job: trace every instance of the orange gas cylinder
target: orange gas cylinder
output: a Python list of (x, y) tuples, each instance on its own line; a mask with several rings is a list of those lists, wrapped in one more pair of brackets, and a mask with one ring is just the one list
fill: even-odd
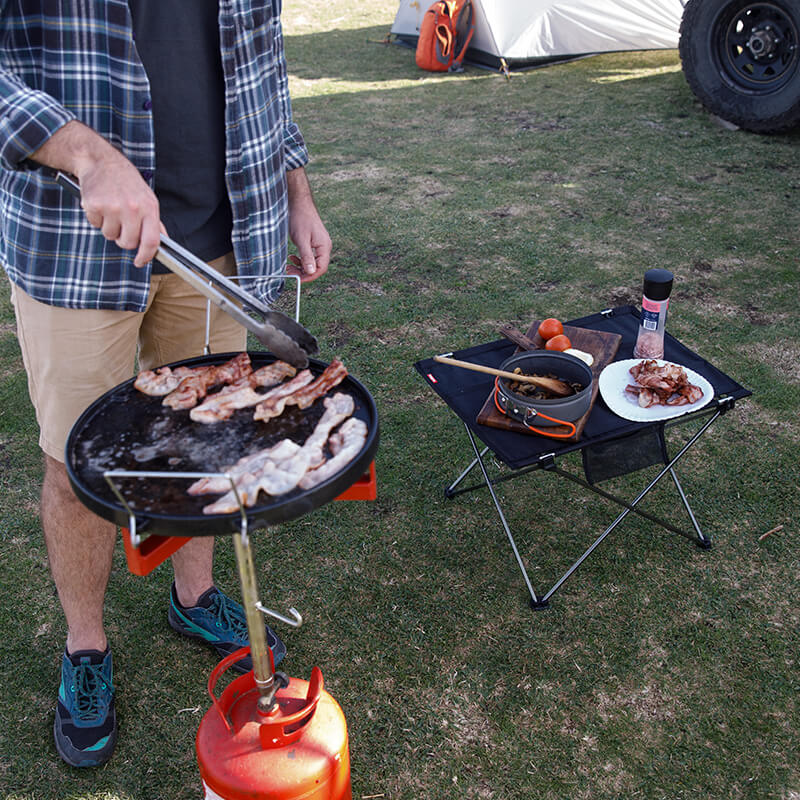
[(242, 657), (246, 649), (227, 656), (210, 675), (208, 686), (213, 704), (202, 720), (196, 738), (198, 762), (207, 800), (352, 800), (348, 738), (344, 714), (335, 699), (323, 689), (322, 673), (317, 666), (313, 668), (310, 682), (288, 677), (288, 684), (278, 689), (272, 709), (265, 714), (257, 707), (260, 694), (252, 671), (233, 680), (217, 699), (214, 690), (217, 680), (226, 668)]

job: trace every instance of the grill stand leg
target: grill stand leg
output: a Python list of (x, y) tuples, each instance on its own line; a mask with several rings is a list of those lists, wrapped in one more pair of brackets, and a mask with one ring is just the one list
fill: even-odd
[[(552, 596), (622, 521), (629, 513), (634, 512), (656, 523), (666, 529), (680, 534), (693, 541), (703, 549), (711, 549), (711, 540), (705, 536), (699, 526), (674, 469), (675, 465), (723, 412), (718, 410), (686, 443), (677, 454), (633, 501), (629, 503), (552, 465), (544, 467), (565, 477), (624, 507), (619, 515), (543, 596), (539, 597), (535, 592), (494, 489), (490, 478), (482, 458), (490, 448), (485, 447), (480, 451), (470, 428), (464, 425), (475, 454), (475, 459), (444, 492), (448, 498), (458, 493), (469, 491), (477, 486), (470, 487), (456, 491), (458, 485), (477, 464), (480, 468), (485, 484), (489, 491), (530, 595), (532, 608), (538, 609), (547, 607)], [(672, 525), (665, 520), (638, 509), (637, 505), (667, 473), (671, 476), (679, 496), (689, 516), (696, 535), (691, 534)], [(528, 469), (518, 473), (532, 471)]]

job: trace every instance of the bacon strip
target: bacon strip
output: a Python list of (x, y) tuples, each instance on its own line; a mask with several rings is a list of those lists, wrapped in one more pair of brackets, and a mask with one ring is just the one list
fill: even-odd
[(306, 440), (303, 446), (309, 457), (308, 468), (312, 469), (324, 463), (324, 447), (333, 429), (353, 414), (355, 406), (353, 398), (349, 395), (342, 393), (337, 393), (323, 401), (326, 411), (320, 419), (311, 435)]
[(331, 436), (329, 445), (333, 456), (325, 461), (321, 465), (306, 472), (298, 484), (301, 489), (310, 489), (337, 473), (357, 455), (363, 447), (367, 434), (367, 425), (362, 421), (355, 418), (349, 418), (341, 427), (339, 431)]
[(265, 421), (280, 416), (287, 405), (295, 405), (302, 409), (308, 408), (318, 399), (343, 380), (348, 374), (346, 369), (340, 360), (334, 359), (318, 378), (301, 390), (293, 393), (270, 396), (265, 396), (264, 400), (256, 406), (254, 419)]
[(190, 418), (195, 421), (207, 424), (214, 423), (230, 418), (235, 410), (255, 405), (264, 400), (265, 394), (254, 391), (256, 386), (269, 387), (274, 386), (287, 377), (294, 376), (296, 372), (295, 368), (283, 361), (277, 361), (245, 376), (238, 381), (222, 388), (219, 392), (207, 397), (204, 402), (191, 409)]
[[(291, 380), (280, 385), (260, 396), (257, 409), (262, 405), (267, 404), (280, 405), (281, 412), (283, 409), (282, 401), (313, 381), (313, 375), (310, 370), (306, 369), (300, 372)], [(258, 416), (254, 415), (254, 420), (259, 420)]]
[[(258, 471), (267, 461), (282, 462), (294, 456), (302, 447), (289, 439), (284, 439), (271, 447), (241, 458), (235, 465), (223, 468), (222, 472), (229, 473), (235, 482), (243, 476)], [(225, 477), (216, 477), (202, 478), (191, 485), (187, 490), (190, 495), (216, 494), (230, 490), (230, 481)]]
[(155, 370), (146, 370), (140, 372), (134, 382), (134, 387), (141, 392), (150, 396), (163, 396), (168, 394), (176, 388), (184, 378), (192, 375), (192, 368), (178, 367), (174, 370), (169, 367), (162, 367)]
[(213, 365), (191, 369), (193, 373), (184, 378), (177, 387), (164, 398), (162, 404), (177, 410), (193, 408), (207, 393), (213, 385), (234, 383), (252, 372), (252, 367), (249, 356), (246, 352), (238, 355), (229, 361), (221, 365)]
[[(301, 447), (286, 458), (278, 458), (276, 448), (283, 446), (283, 441), (271, 449), (270, 454), (259, 461), (258, 455), (265, 456), (267, 451), (247, 457), (225, 471), (232, 475), (242, 503), (249, 507), (254, 505), (261, 490), (271, 496), (278, 496), (294, 489), (310, 469), (324, 463), (324, 445), (334, 428), (353, 414), (355, 401), (349, 395), (338, 393), (324, 400), (326, 410), (312, 433)], [(231, 490), (214, 502), (203, 509), (203, 514), (232, 513), (240, 509), (236, 494)], [(201, 486), (202, 481), (193, 484), (189, 491), (193, 494), (216, 492), (223, 482), (229, 485), (226, 479), (207, 479), (205, 486)]]

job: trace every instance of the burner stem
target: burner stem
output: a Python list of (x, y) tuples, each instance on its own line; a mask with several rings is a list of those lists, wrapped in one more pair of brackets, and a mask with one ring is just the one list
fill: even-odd
[(267, 714), (274, 705), (278, 683), (275, 678), (266, 639), (265, 627), (262, 614), (257, 607), (259, 603), (255, 572), (249, 536), (245, 528), (241, 533), (233, 536), (235, 551), (242, 589), (242, 595), (248, 630), (255, 683), (259, 690), (258, 710)]

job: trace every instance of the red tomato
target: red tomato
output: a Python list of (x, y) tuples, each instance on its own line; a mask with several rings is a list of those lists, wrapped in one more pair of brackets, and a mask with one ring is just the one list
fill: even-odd
[(563, 334), (563, 325), (558, 319), (552, 318), (548, 318), (541, 322), (538, 328), (538, 333), (541, 338), (546, 341), (556, 336)]
[(560, 334), (546, 340), (545, 349), (557, 351), (563, 351), (571, 348), (571, 341), (566, 335)]

